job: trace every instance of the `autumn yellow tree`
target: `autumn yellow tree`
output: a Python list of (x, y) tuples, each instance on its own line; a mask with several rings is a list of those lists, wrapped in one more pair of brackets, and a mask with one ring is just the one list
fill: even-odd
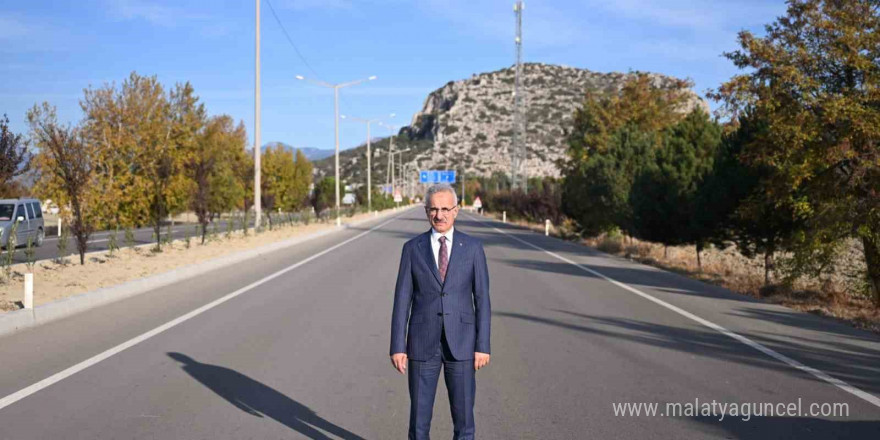
[(89, 238), (94, 230), (99, 218), (101, 200), (94, 188), (96, 183), (95, 165), (97, 164), (94, 144), (89, 143), (78, 127), (66, 126), (58, 123), (55, 108), (46, 103), (39, 106), (35, 105), (27, 114), (31, 137), (37, 150), (35, 162), (39, 178), (37, 185), (46, 195), (51, 195), (58, 205), (69, 209), (62, 209), (62, 215), (68, 215), (69, 224), (76, 243), (81, 265), (84, 264)]
[(880, 307), (880, 3), (876, 0), (789, 0), (786, 14), (767, 26), (763, 38), (744, 30), (739, 35), (740, 49), (726, 55), (743, 72), (723, 85), (715, 94), (729, 114), (736, 115), (747, 108), (768, 125), (744, 149), (743, 159), (752, 164), (774, 170), (768, 179), (767, 194), (781, 206), (793, 206), (795, 213), (806, 225), (794, 247), (795, 261), (807, 266), (843, 238), (856, 237), (862, 242), (867, 269), (866, 278), (876, 304)]
[(82, 133), (85, 138), (95, 149), (95, 165), (96, 179), (94, 188), (102, 199), (99, 216), (107, 227), (125, 227), (146, 224), (149, 218), (149, 201), (147, 197), (145, 184), (139, 175), (140, 168), (136, 130), (139, 126), (143, 108), (140, 97), (131, 92), (131, 83), (141, 81), (140, 77), (133, 73), (122, 87), (129, 93), (124, 93), (113, 84), (107, 84), (97, 89), (89, 87), (84, 92), (80, 105), (84, 113), (82, 124)]
[(660, 84), (654, 76), (636, 72), (626, 80), (620, 90), (591, 90), (586, 93), (582, 107), (575, 112), (573, 126), (568, 138), (567, 160), (562, 163), (564, 177), (562, 203), (564, 212), (577, 223), (583, 234), (593, 235), (616, 228), (632, 232), (632, 215), (629, 203), (630, 188), (642, 165), (663, 142), (663, 130), (684, 119), (690, 94), (688, 81), (672, 79)]
[(161, 241), (161, 222), (168, 216), (185, 209), (188, 205), (192, 183), (184, 171), (188, 155), (192, 152), (206, 121), (206, 111), (189, 83), (178, 84), (168, 93), (155, 76), (147, 77), (133, 72), (118, 88), (112, 83), (97, 89), (88, 88), (80, 104), (84, 112), (83, 134), (87, 142), (95, 147), (95, 171), (97, 175), (95, 190), (99, 192), (104, 202), (97, 207), (101, 212), (95, 214), (109, 226), (151, 224), (154, 230), (158, 245)]
[(309, 204), (308, 195), (309, 197), (309, 188), (313, 180), (313, 165), (308, 159), (302, 151), (298, 149), (295, 155), (294, 174), (290, 197), (290, 211), (300, 210)]
[(195, 143), (191, 144), (194, 150), (188, 153), (185, 166), (188, 178), (192, 181), (190, 203), (190, 207), (195, 213), (201, 226), (202, 235), (201, 239), (204, 244), (208, 222), (213, 220), (214, 215), (232, 210), (239, 206), (244, 196), (244, 188), (242, 182), (236, 177), (236, 168), (244, 160), (246, 136), (243, 124), (235, 125), (231, 117), (224, 115), (210, 118)]
[(289, 211), (293, 210), (295, 206), (293, 190), (296, 171), (293, 156), (293, 152), (282, 145), (267, 147), (261, 159), (261, 204), (267, 215), (270, 229), (273, 225), (272, 213), (276, 210)]

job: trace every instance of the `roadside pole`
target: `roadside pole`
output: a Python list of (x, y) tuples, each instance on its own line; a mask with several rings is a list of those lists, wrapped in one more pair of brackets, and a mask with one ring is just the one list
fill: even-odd
[(26, 309), (33, 309), (34, 305), (33, 302), (33, 287), (34, 273), (24, 273), (24, 290), (23, 307)]
[(256, 32), (255, 36), (256, 46), (255, 69), (255, 122), (254, 167), (254, 195), (255, 225), (254, 229), (255, 233), (259, 230), (261, 221), (261, 171), (260, 130), (261, 116), (260, 109), (261, 105), (260, 86), (260, 0), (255, 0), (256, 6)]

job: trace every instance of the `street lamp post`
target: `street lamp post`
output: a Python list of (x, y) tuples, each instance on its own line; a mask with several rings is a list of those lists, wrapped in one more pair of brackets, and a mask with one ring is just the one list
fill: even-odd
[(350, 119), (354, 121), (361, 122), (366, 124), (367, 132), (367, 188), (368, 210), (372, 214), (371, 195), (372, 190), (371, 177), (371, 140), (370, 127), (371, 123), (380, 121), (377, 119), (366, 119), (342, 115), (341, 116), (342, 119)]
[[(254, 198), (255, 220), (255, 232), (259, 230), (261, 221), (261, 153), (260, 148), (261, 136), (261, 112), (260, 67), (260, 0), (256, 0), (256, 15), (255, 54), (255, 115), (254, 170)], [(247, 211), (243, 214), (247, 217)]]
[(340, 194), (339, 187), (340, 183), (339, 172), (339, 106), (338, 102), (339, 98), (339, 89), (359, 84), (368, 81), (375, 80), (377, 76), (371, 76), (367, 78), (349, 82), (333, 84), (322, 81), (306, 78), (301, 75), (295, 76), (299, 80), (305, 80), (309, 82), (322, 87), (331, 88), (334, 90), (334, 122), (335, 144), (335, 199), (336, 225), (341, 227), (340, 208)]
[[(380, 122), (379, 124), (388, 128), (390, 132), (389, 145), (388, 158), (386, 178), (386, 185), (390, 185), (392, 190), (392, 195), (393, 197), (394, 181), (394, 168), (393, 155), (395, 154), (394, 150), (394, 146), (393, 142), (396, 130), (398, 127), (394, 125), (387, 124)], [(392, 112), (391, 117), (393, 117), (396, 115)]]

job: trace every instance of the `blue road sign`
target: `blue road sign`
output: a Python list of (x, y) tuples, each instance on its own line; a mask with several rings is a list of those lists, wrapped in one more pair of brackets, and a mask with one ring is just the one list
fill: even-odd
[(421, 170), (419, 174), (420, 176), (420, 183), (443, 183), (452, 184), (456, 182), (456, 170)]

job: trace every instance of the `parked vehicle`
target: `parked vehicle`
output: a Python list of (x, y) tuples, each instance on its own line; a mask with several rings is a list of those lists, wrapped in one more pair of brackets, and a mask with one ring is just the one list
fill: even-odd
[(54, 215), (57, 215), (60, 211), (59, 207), (50, 199), (45, 199), (47, 200), (43, 201), (41, 206), (43, 210), (42, 212)]
[(0, 199), (0, 242), (4, 248), (9, 244), (9, 236), (14, 224), (17, 224), (15, 243), (18, 247), (25, 245), (30, 237), (34, 246), (41, 246), (45, 237), (43, 213), (38, 199), (24, 198), (20, 199)]

